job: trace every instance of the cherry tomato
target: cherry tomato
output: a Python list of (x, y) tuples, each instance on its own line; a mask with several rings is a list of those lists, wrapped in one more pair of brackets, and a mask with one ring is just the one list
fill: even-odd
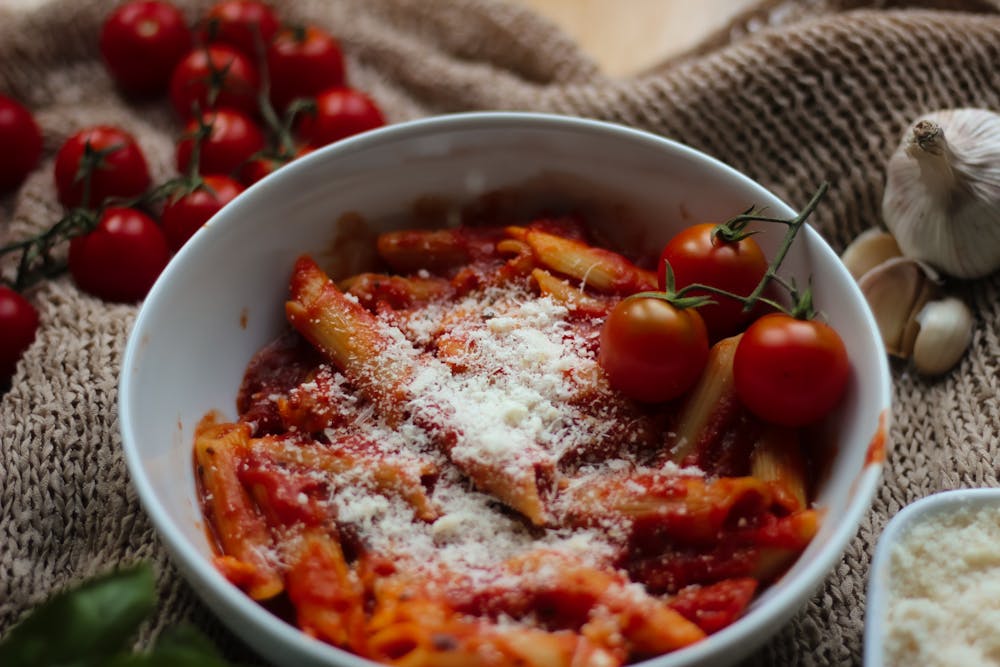
[[(170, 84), (170, 98), (176, 112), (184, 119), (193, 117), (195, 106), (202, 111), (217, 108), (233, 108), (254, 116), (258, 108), (256, 95), (259, 84), (258, 70), (245, 55), (230, 46), (219, 44), (194, 49), (178, 63), (172, 74)], [(213, 82), (217, 85), (217, 92), (214, 98), (210, 99)]]
[(688, 391), (700, 377), (707, 362), (709, 350), (707, 332), (701, 317), (695, 309), (679, 309), (662, 299), (647, 297), (623, 299), (614, 307), (604, 323), (600, 335), (599, 363), (607, 374), (611, 386), (634, 400), (645, 402), (660, 402), (674, 399)]
[[(221, 109), (201, 117), (211, 127), (211, 131), (201, 146), (199, 169), (200, 173), (229, 174), (240, 168), (242, 164), (263, 148), (265, 142), (263, 133), (251, 118), (237, 111), (225, 109)], [(198, 120), (191, 120), (186, 127), (184, 136), (178, 144), (177, 151), (177, 167), (179, 171), (186, 172), (192, 156), (193, 146), (193, 137), (198, 129)]]
[(243, 190), (243, 186), (228, 176), (214, 174), (203, 176), (203, 185), (193, 192), (168, 203), (164, 208), (161, 219), (162, 226), (169, 248), (175, 252), (207, 221), (225, 205), (231, 201)]
[(135, 209), (111, 207), (104, 211), (96, 228), (87, 234), (72, 239), (69, 251), (69, 270), (77, 286), (89, 293), (107, 301), (136, 302), (145, 296), (169, 260), (169, 252), (162, 230), (152, 219)]
[[(279, 22), (273, 10), (265, 4), (251, 0), (226, 0), (216, 4), (211, 8), (202, 24), (202, 34), (204, 42), (221, 42), (237, 48), (253, 61), (257, 63), (258, 53), (263, 53), (279, 26)], [(258, 39), (260, 43), (260, 52), (258, 52)]]
[(303, 28), (284, 28), (278, 33), (268, 49), (267, 61), (271, 79), (270, 96), (273, 105), (280, 113), (295, 98), (313, 97), (330, 88), (343, 86), (345, 81), (343, 56), (339, 45), (333, 37), (315, 26), (307, 26)]
[(38, 314), (34, 307), (22, 296), (6, 286), (0, 286), (0, 390), (7, 386), (16, 369), (17, 362), (35, 338), (39, 322)]
[(735, 392), (742, 403), (752, 412), (765, 421), (792, 427), (813, 423), (825, 416), (839, 403), (846, 389), (850, 371), (850, 365), (844, 344), (837, 332), (826, 324), (815, 320), (799, 320), (782, 313), (772, 313), (762, 317), (749, 326), (736, 348), (733, 365)]
[(131, 135), (115, 127), (99, 126), (80, 131), (68, 139), (57, 153), (55, 164), (55, 179), (59, 200), (67, 209), (84, 205), (84, 172), (90, 171), (90, 188), (87, 207), (96, 208), (109, 197), (131, 198), (141, 195), (150, 185), (149, 171), (141, 149)]
[(38, 163), (42, 149), (42, 137), (39, 128), (30, 112), (18, 102), (0, 94), (0, 160), (0, 193), (18, 186)]
[[(767, 272), (768, 262), (756, 241), (751, 236), (730, 243), (715, 235), (715, 223), (703, 223), (686, 228), (671, 239), (661, 254), (658, 270), (660, 289), (666, 289), (666, 261), (670, 263), (675, 279), (675, 287), (679, 289), (694, 283), (705, 284), (744, 296), (750, 295)], [(707, 295), (716, 303), (698, 307), (712, 338), (716, 339), (734, 334), (750, 320), (750, 314), (743, 312), (744, 304), (735, 299), (698, 290), (688, 294), (692, 296)]]
[[(289, 162), (291, 160), (284, 160), (276, 157), (266, 156), (261, 156), (244, 163), (239, 172), (239, 179), (247, 187), (269, 175)], [(306, 147), (302, 147), (296, 151), (294, 159), (311, 152), (313, 149)]]
[(122, 5), (109, 15), (103, 26), (100, 38), (100, 50), (106, 65), (119, 86), (127, 92), (140, 95), (156, 94), (165, 91), (173, 69), (191, 48), (191, 35), (183, 16), (177, 8), (165, 2), (139, 0)]
[(347, 87), (331, 88), (315, 97), (316, 107), (315, 113), (304, 113), (297, 125), (297, 131), (302, 139), (313, 147), (319, 147), (358, 133), (385, 125), (385, 119), (376, 104), (362, 92)]

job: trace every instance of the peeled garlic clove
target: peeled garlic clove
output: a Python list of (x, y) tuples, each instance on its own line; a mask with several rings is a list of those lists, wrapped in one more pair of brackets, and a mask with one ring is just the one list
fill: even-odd
[(952, 369), (964, 355), (972, 340), (973, 317), (971, 312), (964, 302), (954, 297), (949, 297), (944, 299), (928, 302), (921, 310), (916, 318), (920, 328), (914, 343), (912, 358), (915, 369), (923, 375), (939, 375)]
[(895, 239), (891, 234), (877, 228), (873, 228), (863, 232), (845, 248), (841, 256), (842, 261), (852, 276), (857, 280), (871, 269), (888, 260), (903, 255)]
[(924, 261), (945, 273), (960, 278), (982, 277), (1000, 268), (1000, 114), (984, 109), (950, 109), (924, 115), (909, 127), (887, 166), (887, 180), (882, 205), (883, 219), (906, 256)]
[(857, 282), (873, 313), (887, 351), (894, 356), (905, 358), (910, 356), (919, 327), (916, 316), (937, 290), (932, 276), (920, 262), (904, 257), (890, 259), (867, 271)]

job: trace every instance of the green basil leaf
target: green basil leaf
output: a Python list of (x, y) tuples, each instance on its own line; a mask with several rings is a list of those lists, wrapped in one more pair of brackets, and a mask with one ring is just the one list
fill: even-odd
[(163, 630), (154, 647), (149, 653), (122, 656), (109, 663), (106, 667), (229, 667), (229, 663), (222, 659), (212, 644), (205, 636), (189, 625), (183, 625)]
[(55, 595), (35, 610), (0, 642), (0, 665), (15, 665), (19, 667), (86, 667), (105, 664), (117, 653), (128, 647), (129, 641), (143, 621), (154, 610), (156, 598), (154, 576), (149, 564), (143, 564), (92, 579), (74, 588)]

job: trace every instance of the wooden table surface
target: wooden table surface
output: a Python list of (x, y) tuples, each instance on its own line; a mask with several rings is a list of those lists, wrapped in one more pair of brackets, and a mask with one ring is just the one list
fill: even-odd
[[(628, 75), (654, 65), (668, 57), (696, 45), (699, 40), (727, 24), (729, 20), (759, 0), (506, 0), (520, 3), (551, 19), (571, 36), (610, 75)], [(43, 4), (47, 0), (0, 0), (0, 5), (29, 8)]]
[(734, 17), (758, 0), (510, 0), (528, 6), (557, 23), (610, 75), (628, 75), (654, 65), (671, 55), (679, 53), (697, 44), (702, 38), (723, 27)]

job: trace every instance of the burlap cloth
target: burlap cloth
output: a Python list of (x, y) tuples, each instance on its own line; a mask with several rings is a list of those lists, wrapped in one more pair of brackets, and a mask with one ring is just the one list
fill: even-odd
[[(274, 3), (286, 18), (318, 22), (343, 40), (353, 83), (373, 94), (393, 122), (441, 112), (484, 109), (531, 109), (617, 121), (683, 141), (742, 170), (794, 205), (801, 205), (822, 179), (832, 181), (831, 194), (813, 221), (837, 249), (878, 220), (884, 164), (907, 122), (924, 111), (953, 106), (1000, 107), (1000, 1), (964, 1), (912, 4), (855, 0), (767, 2), (694, 50), (643, 75), (619, 80), (606, 77), (567, 37), (534, 14), (496, 0), (292, 0)], [(185, 618), (205, 629), (232, 659), (254, 662), (255, 658), (208, 613), (168, 561), (129, 481), (121, 452), (116, 411), (116, 387), (120, 357), (136, 307), (108, 305), (78, 292), (67, 279), (58, 279), (28, 293), (41, 312), (42, 326), (0, 405), (0, 635), (31, 607), (68, 583), (136, 559), (150, 559), (158, 568), (161, 604), (144, 637)], [(943, 488), (998, 485), (1000, 406), (1000, 281), (995, 277), (958, 288), (977, 312), (974, 345), (956, 372), (937, 382), (926, 382), (897, 367), (891, 455), (873, 507), (840, 563), (808, 605), (749, 662), (754, 665), (860, 663), (867, 571), (873, 546), (887, 518), (911, 501)], [(35, 11), (0, 9), (0, 89), (33, 107), (45, 134), (47, 161), (0, 210), (0, 241), (48, 224), (60, 215), (51, 180), (51, 155), (70, 132), (97, 122), (119, 124), (138, 136), (158, 180), (172, 173), (172, 143), (179, 130), (164, 103), (129, 106), (118, 97), (97, 59), (98, 28), (112, 1), (55, 0)], [(184, 1), (192, 17), (201, 8)]]

